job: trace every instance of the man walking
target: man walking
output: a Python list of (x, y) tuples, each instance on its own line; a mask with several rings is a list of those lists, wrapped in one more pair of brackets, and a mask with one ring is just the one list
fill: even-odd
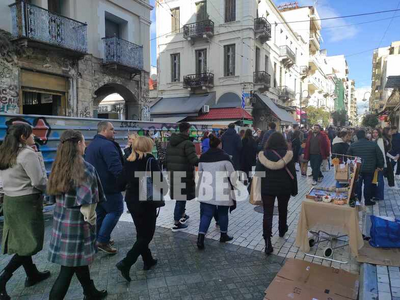
[(228, 125), (228, 127), (227, 131), (223, 134), (221, 138), (222, 144), (222, 148), (226, 153), (232, 157), (232, 159), (235, 170), (239, 170), (240, 166), (240, 156), (242, 147), (242, 143), (241, 138), (237, 133), (235, 129), (235, 125), (232, 123)]
[(322, 161), (327, 159), (330, 154), (330, 149), (329, 140), (324, 133), (321, 132), (321, 128), (319, 124), (315, 124), (312, 131), (308, 135), (304, 152), (304, 160), (309, 161), (312, 169), (312, 173), (313, 181), (312, 185), (316, 185), (318, 181), (321, 182), (323, 177), (321, 171), (321, 167)]
[(264, 149), (264, 146), (265, 148), (266, 143), (271, 135), (275, 132), (276, 132), (276, 124), (272, 122), (268, 124), (268, 127), (269, 129), (265, 134), (263, 138), (262, 144)]
[(107, 121), (102, 121), (98, 123), (97, 134), (87, 148), (86, 152), (85, 159), (95, 167), (99, 175), (107, 201), (99, 204), (96, 209), (97, 217), (97, 245), (98, 249), (108, 254), (116, 254), (118, 250), (112, 247), (113, 242), (110, 238), (111, 234), (123, 212), (123, 197), (121, 193), (117, 188), (117, 178), (122, 171), (123, 165), (123, 155), (119, 144), (114, 141), (115, 132), (113, 124)]
[(384, 158), (382, 152), (379, 147), (377, 143), (370, 141), (366, 139), (366, 134), (364, 130), (359, 130), (357, 133), (357, 137), (358, 141), (352, 144), (349, 149), (348, 152), (349, 155), (356, 156), (361, 158), (361, 168), (357, 184), (356, 194), (360, 202), (362, 198), (362, 186), (364, 182), (364, 191), (365, 205), (373, 205), (377, 202), (372, 201), (372, 182), (375, 170), (382, 171), (384, 166)]
[[(395, 157), (400, 154), (400, 132), (399, 134), (398, 129), (396, 126), (392, 126), (391, 128), (392, 140), (392, 148), (389, 153), (394, 157)], [(397, 179), (400, 179), (400, 163), (397, 161), (392, 159), (393, 171), (397, 163), (397, 166), (395, 174)]]
[(176, 203), (174, 211), (174, 225), (171, 231), (176, 231), (187, 228), (186, 222), (189, 218), (189, 216), (185, 214), (186, 201), (191, 200), (195, 198), (195, 166), (197, 166), (199, 161), (194, 144), (190, 139), (189, 135), (191, 125), (188, 123), (181, 123), (179, 126), (179, 134), (172, 134), (166, 150), (166, 165), (170, 178), (170, 193), (171, 199), (176, 200)]

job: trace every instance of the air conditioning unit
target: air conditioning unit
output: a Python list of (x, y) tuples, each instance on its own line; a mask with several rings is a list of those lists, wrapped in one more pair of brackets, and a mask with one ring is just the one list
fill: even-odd
[(204, 105), (202, 110), (204, 114), (205, 113), (209, 113), (210, 109), (209, 105)]

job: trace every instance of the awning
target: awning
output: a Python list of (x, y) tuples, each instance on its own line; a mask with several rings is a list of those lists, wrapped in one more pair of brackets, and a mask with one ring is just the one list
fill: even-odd
[(185, 116), (182, 116), (178, 117), (161, 117), (159, 118), (155, 117), (153, 118), (153, 122), (166, 123), (176, 123), (186, 118)]
[(385, 89), (392, 88), (400, 88), (400, 76), (389, 76), (387, 79), (386, 86), (385, 84)]
[(232, 120), (223, 121), (219, 121), (215, 120), (216, 121), (189, 121), (190, 124), (210, 125), (214, 125), (219, 126), (217, 125), (223, 126), (227, 126), (232, 123), (236, 122)]
[(256, 93), (255, 92), (255, 96), (267, 106), (274, 113), (277, 118), (281, 120), (282, 125), (286, 125), (297, 124), (297, 123), (292, 116), (292, 115), (283, 109), (279, 108), (268, 96), (262, 94)]
[(200, 111), (204, 105), (211, 105), (215, 103), (215, 92), (211, 93), (196, 95), (192, 95), (185, 97), (178, 97), (164, 98), (158, 101), (155, 105), (151, 107), (151, 114), (152, 118), (156, 118), (156, 115), (160, 115), (160, 117), (171, 117), (179, 115), (193, 115), (197, 116)]

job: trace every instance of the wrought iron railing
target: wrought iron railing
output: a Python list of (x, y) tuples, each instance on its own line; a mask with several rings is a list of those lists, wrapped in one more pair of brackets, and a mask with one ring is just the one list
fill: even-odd
[(183, 28), (183, 37), (186, 39), (190, 38), (203, 37), (204, 35), (209, 36), (215, 35), (214, 34), (214, 22), (210, 20), (206, 20), (198, 22), (197, 22), (184, 25)]
[(258, 34), (264, 37), (268, 40), (271, 38), (271, 25), (267, 20), (266, 18), (262, 17), (258, 18), (257, 17), (254, 21), (254, 29), (257, 35)]
[(286, 57), (290, 59), (293, 63), (294, 65), (296, 62), (296, 56), (294, 52), (287, 46), (281, 46), (280, 49), (280, 57)]
[(293, 90), (286, 86), (282, 86), (278, 88), (279, 90), (279, 98), (282, 100), (288, 100), (293, 99), (295, 98), (295, 94)]
[(84, 53), (88, 52), (87, 39), (87, 24), (56, 14), (37, 6), (22, 1), (20, 1), (11, 5), (10, 6), (12, 17), (12, 35), (17, 38), (23, 37), (72, 50)]
[(208, 87), (213, 87), (214, 85), (214, 74), (212, 73), (201, 73), (199, 74), (192, 74), (184, 76), (183, 83), (184, 88), (189, 88)]
[(122, 39), (115, 37), (109, 38), (103, 38), (104, 46), (104, 60), (103, 60), (105, 64), (110, 64), (114, 63), (118, 64), (135, 69), (139, 70), (143, 70), (143, 47)]
[(269, 74), (265, 71), (259, 71), (253, 73), (253, 79), (254, 83), (258, 84), (262, 84), (269, 88), (271, 85), (271, 75)]

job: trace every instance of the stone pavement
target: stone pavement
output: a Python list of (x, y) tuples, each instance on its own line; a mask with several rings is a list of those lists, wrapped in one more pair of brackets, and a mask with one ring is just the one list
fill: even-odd
[[(206, 250), (198, 251), (196, 244), (196, 237), (186, 233), (173, 233), (168, 229), (158, 227), (151, 247), (154, 255), (159, 261), (158, 265), (152, 270), (144, 272), (141, 259), (133, 266), (131, 272), (132, 282), (126, 282), (115, 267), (116, 263), (123, 258), (135, 240), (134, 225), (130, 222), (120, 221), (113, 234), (119, 253), (113, 257), (100, 253), (91, 268), (92, 277), (98, 289), (107, 289), (109, 293), (108, 299), (172, 299), (176, 300), (197, 299), (251, 299), (258, 300), (263, 299), (265, 290), (282, 266), (284, 259), (274, 255), (267, 257), (261, 252), (230, 244), (222, 244), (213, 240), (208, 240)], [(48, 214), (46, 224), (46, 239), (44, 249), (34, 257), (34, 261), (40, 270), (49, 269), (53, 275), (47, 280), (31, 288), (24, 288), (25, 273), (22, 267), (17, 271), (7, 285), (7, 289), (12, 299), (27, 299), (31, 300), (48, 299), (48, 295), (59, 271), (59, 266), (47, 262), (47, 254), (51, 225), (51, 216)], [(66, 299), (83, 299), (82, 289), (77, 279), (74, 277)], [(2, 255), (0, 259), (0, 268), (3, 268), (12, 256)]]

